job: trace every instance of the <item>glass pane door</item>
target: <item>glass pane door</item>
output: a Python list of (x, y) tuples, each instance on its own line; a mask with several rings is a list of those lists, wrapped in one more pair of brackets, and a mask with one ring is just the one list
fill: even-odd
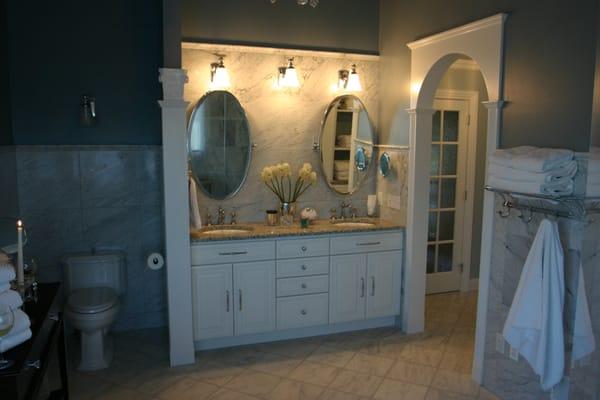
[(433, 116), (430, 175), (429, 215), (427, 263), (427, 273), (448, 272), (453, 269), (453, 255), (455, 244), (455, 227), (458, 168), (459, 141), (459, 111), (453, 110), (437, 110)]

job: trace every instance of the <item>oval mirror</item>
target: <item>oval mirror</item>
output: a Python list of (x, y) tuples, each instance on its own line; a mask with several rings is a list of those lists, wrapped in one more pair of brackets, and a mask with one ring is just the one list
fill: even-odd
[(375, 131), (365, 107), (358, 97), (351, 95), (342, 95), (333, 100), (328, 107), (322, 124), (319, 144), (320, 152), (320, 158), (324, 177), (327, 183), (332, 189), (341, 194), (351, 194), (357, 190), (368, 173), (375, 143)]
[(198, 102), (193, 111), (188, 125), (188, 156), (192, 175), (203, 192), (211, 198), (222, 200), (233, 196), (239, 191), (246, 178), (250, 162), (251, 150), (251, 144), (249, 126), (244, 110), (234, 95), (226, 91), (212, 91), (203, 96)]
[(380, 173), (383, 177), (387, 177), (390, 171), (391, 167), (391, 162), (389, 154), (386, 152), (380, 155), (379, 166)]

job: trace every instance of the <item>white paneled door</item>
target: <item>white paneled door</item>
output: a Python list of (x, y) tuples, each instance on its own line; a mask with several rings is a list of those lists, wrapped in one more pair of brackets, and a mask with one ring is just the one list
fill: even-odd
[(276, 322), (275, 285), (275, 261), (260, 261), (256, 262), (241, 263), (233, 265), (234, 280), (234, 303), (235, 311), (234, 315), (235, 323), (235, 334), (238, 335), (271, 331), (275, 329)]
[(211, 338), (232, 336), (234, 334), (233, 315), (232, 264), (222, 264), (224, 265), (205, 266), (192, 268), (192, 286), (194, 325), (194, 339), (199, 340)]
[(434, 103), (435, 112), (433, 116), (432, 127), (428, 235), (427, 252), (427, 294), (460, 290), (463, 256), (462, 245), (464, 210), (466, 195), (465, 191), (469, 102), (465, 100), (446, 100), (436, 99)]

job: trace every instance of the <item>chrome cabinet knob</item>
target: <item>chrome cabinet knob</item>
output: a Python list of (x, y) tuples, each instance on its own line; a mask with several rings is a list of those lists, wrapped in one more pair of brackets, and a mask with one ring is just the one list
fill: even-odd
[(307, 247), (306, 246), (302, 246), (301, 249), (304, 253), (307, 249)]
[(301, 268), (303, 270), (307, 270), (307, 266), (306, 265), (302, 265)]
[(302, 289), (306, 289), (307, 288), (307, 284), (306, 283), (302, 283), (301, 286)]
[(308, 314), (307, 313), (307, 311), (303, 309), (302, 311), (301, 309), (301, 314), (304, 315)]

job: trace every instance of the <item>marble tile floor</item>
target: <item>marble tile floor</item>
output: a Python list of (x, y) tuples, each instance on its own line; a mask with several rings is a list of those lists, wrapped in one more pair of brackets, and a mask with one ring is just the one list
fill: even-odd
[(426, 332), (416, 335), (405, 335), (392, 328), (375, 329), (304, 339), (253, 345), (198, 353), (195, 365), (173, 368), (168, 367), (167, 337), (164, 330), (148, 330), (119, 333), (115, 338), (115, 357), (110, 369), (85, 373), (72, 369), (70, 373), (72, 398), (79, 400), (188, 400), (257, 400), (349, 400), (372, 399), (381, 400), (498, 399), (470, 379), (475, 327), (476, 292), (466, 294), (456, 293), (428, 296), (426, 303)]

